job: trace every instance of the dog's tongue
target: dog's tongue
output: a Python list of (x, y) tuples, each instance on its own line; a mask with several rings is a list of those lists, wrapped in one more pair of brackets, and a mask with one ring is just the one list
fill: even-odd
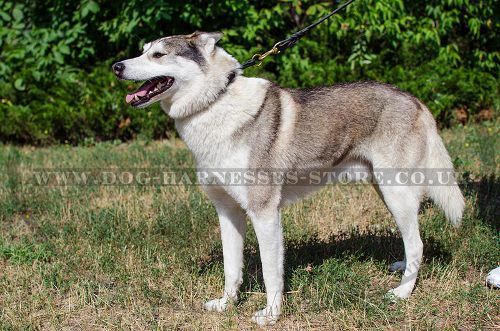
[(152, 81), (154, 82), (147, 83), (141, 86), (138, 90), (133, 93), (129, 94), (126, 95), (126, 101), (127, 103), (131, 103), (137, 95), (138, 99), (139, 98), (144, 96), (155, 86), (157, 82), (156, 81)]

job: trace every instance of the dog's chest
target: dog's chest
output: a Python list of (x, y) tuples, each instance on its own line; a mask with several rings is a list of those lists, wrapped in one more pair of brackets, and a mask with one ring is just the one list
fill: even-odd
[(185, 142), (195, 157), (197, 169), (211, 169), (246, 168), (248, 165), (248, 147), (242, 140), (235, 140), (233, 136), (234, 132), (238, 127), (240, 120), (229, 112), (226, 113), (214, 111), (198, 114), (189, 120), (177, 121), (176, 126), (181, 137)]
[(197, 170), (203, 179), (199, 178), (202, 185), (216, 185), (222, 188), (236, 201), (243, 206), (247, 206), (247, 187), (232, 182), (232, 177), (225, 174), (230, 173), (239, 174), (249, 167), (249, 148), (243, 141), (233, 139), (234, 128), (235, 126), (227, 117), (204, 113), (197, 116), (196, 120), (191, 118), (189, 122), (181, 121), (176, 121), (176, 127), (181, 137), (185, 142), (195, 157)]

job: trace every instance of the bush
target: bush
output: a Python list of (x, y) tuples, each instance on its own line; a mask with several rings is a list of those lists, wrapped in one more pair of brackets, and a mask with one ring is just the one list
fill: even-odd
[[(138, 111), (127, 106), (123, 99), (129, 84), (117, 82), (109, 67), (116, 60), (136, 55), (142, 43), (164, 35), (190, 33), (195, 30), (222, 30), (226, 35), (221, 45), (243, 62), (254, 53), (270, 48), (273, 44), (329, 12), (338, 3), (320, 2), (311, 0), (274, 2), (253, 0), (242, 0), (171, 2), (159, 0), (147, 2), (140, 1), (114, 2), (83, 0), (73, 2), (50, 0), (45, 2), (35, 1), (0, 2), (0, 140), (20, 143), (43, 144), (61, 142), (77, 143), (85, 138), (97, 140), (119, 139), (124, 140), (140, 135), (150, 138), (163, 137), (173, 129), (172, 123), (157, 106)], [(302, 87), (365, 79), (379, 80), (397, 85), (421, 98), (444, 125), (448, 124), (455, 108), (464, 109), (472, 116), (485, 109), (496, 110), (500, 108), (499, 86), (500, 60), (498, 27), (500, 23), (494, 16), (500, 9), (499, 1), (439, 0), (424, 2), (396, 0), (357, 0), (343, 13), (334, 17), (313, 31), (296, 46), (267, 62), (264, 67), (247, 70), (246, 75), (261, 75), (289, 87)]]

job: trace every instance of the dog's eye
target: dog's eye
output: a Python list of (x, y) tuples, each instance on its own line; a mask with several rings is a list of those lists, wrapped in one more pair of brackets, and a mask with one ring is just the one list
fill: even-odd
[(154, 58), (160, 58), (166, 55), (166, 54), (161, 53), (159, 52), (155, 52), (153, 55)]

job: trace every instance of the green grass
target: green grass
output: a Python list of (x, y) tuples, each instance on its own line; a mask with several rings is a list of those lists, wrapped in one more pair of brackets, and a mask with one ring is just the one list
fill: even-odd
[[(245, 275), (241, 299), (234, 308), (222, 314), (203, 312), (202, 303), (221, 294), (223, 286), (222, 254), (216, 212), (199, 188), (194, 186), (97, 186), (43, 187), (31, 185), (26, 179), (36, 168), (148, 168), (193, 166), (192, 157), (179, 141), (164, 142), (119, 144), (104, 143), (91, 147), (60, 146), (47, 148), (0, 146), (0, 329), (51, 329), (72, 328), (95, 329), (238, 329), (257, 328), (250, 323), (250, 315), (264, 304), (263, 285), (256, 239), (252, 229), (248, 229), (245, 253)], [(329, 186), (312, 197), (285, 209), (283, 213), (287, 251), (285, 312), (276, 329), (481, 329), (499, 327), (499, 292), (483, 285), (486, 273), (500, 262), (500, 214), (499, 128), (498, 121), (447, 130), (442, 133), (459, 172), (467, 204), (463, 227), (455, 231), (444, 219), (443, 214), (430, 203), (422, 204), (420, 221), (425, 250), (425, 260), (412, 298), (394, 304), (383, 300), (385, 292), (399, 283), (400, 275), (387, 272), (388, 265), (403, 256), (402, 242), (390, 216), (372, 188), (368, 186)]]

